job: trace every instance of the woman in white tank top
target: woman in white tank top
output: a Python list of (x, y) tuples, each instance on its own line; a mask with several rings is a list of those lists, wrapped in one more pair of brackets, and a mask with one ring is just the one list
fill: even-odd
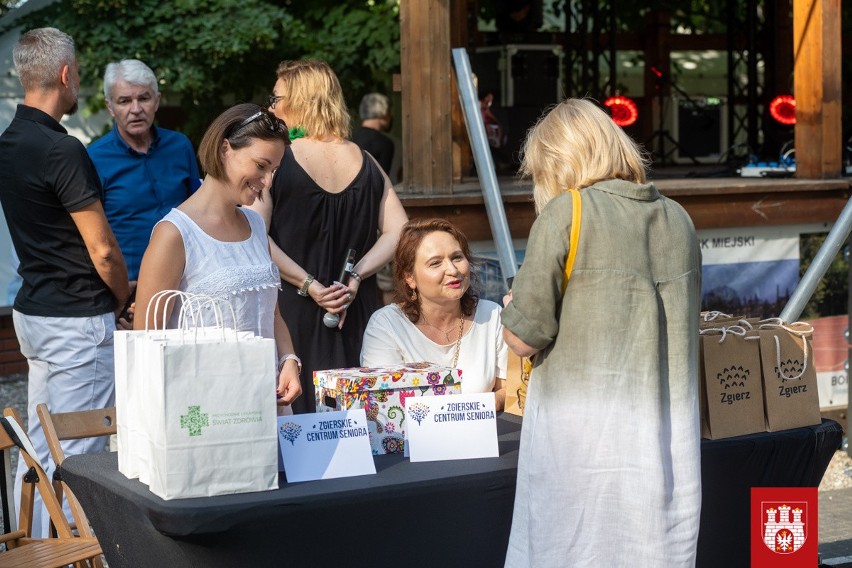
[[(141, 314), (153, 295), (163, 290), (173, 289), (227, 299), (234, 308), (236, 320), (232, 321), (230, 310), (224, 310), (225, 325), (275, 339), (279, 358), (277, 391), (279, 405), (288, 405), (301, 394), (299, 375), (301, 363), (294, 353), (290, 333), (277, 308), (277, 292), (280, 285), (278, 270), (271, 260), (264, 222), (259, 215), (243, 206), (250, 205), (271, 182), (289, 140), (285, 124), (258, 105), (242, 104), (227, 110), (214, 120), (203, 137), (198, 154), (205, 176), (201, 188), (156, 225), (142, 261), (137, 289), (137, 300)], [(139, 319), (134, 322), (135, 329), (154, 328), (154, 322), (168, 316), (170, 328), (176, 325), (176, 310), (171, 306), (151, 315), (148, 323)]]

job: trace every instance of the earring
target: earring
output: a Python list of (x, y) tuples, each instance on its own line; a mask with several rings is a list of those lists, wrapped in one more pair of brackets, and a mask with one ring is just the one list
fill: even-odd
[(411, 289), (411, 293), (410, 298), (411, 301), (417, 301), (418, 297), (418, 295), (416, 289)]

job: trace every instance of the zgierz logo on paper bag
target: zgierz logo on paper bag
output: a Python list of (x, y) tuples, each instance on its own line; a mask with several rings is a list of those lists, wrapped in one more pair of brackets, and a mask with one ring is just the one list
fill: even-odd
[(752, 488), (751, 496), (752, 518), (751, 529), (752, 533), (751, 546), (752, 566), (758, 568), (815, 565), (817, 561), (817, 488)]

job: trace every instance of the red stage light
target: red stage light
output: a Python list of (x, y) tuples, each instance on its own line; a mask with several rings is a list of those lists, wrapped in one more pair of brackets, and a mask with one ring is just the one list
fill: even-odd
[(794, 97), (790, 95), (778, 95), (770, 102), (769, 109), (770, 115), (777, 121), (782, 124), (788, 125), (792, 125), (796, 124), (796, 102)]
[(611, 115), (614, 122), (621, 127), (629, 126), (635, 123), (638, 117), (638, 109), (634, 101), (629, 98), (621, 96), (612, 96), (605, 100), (603, 104), (610, 109)]

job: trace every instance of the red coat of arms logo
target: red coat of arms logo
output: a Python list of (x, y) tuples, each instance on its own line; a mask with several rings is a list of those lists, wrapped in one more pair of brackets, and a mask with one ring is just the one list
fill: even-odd
[(750, 556), (752, 568), (798, 568), (817, 565), (818, 555), (818, 495), (816, 487), (752, 487), (750, 496), (751, 522)]
[(808, 502), (773, 502), (761, 501), (761, 509), (764, 513), (763, 526), (763, 542), (770, 551), (780, 554), (791, 554), (803, 547), (807, 537), (806, 524), (808, 517)]

